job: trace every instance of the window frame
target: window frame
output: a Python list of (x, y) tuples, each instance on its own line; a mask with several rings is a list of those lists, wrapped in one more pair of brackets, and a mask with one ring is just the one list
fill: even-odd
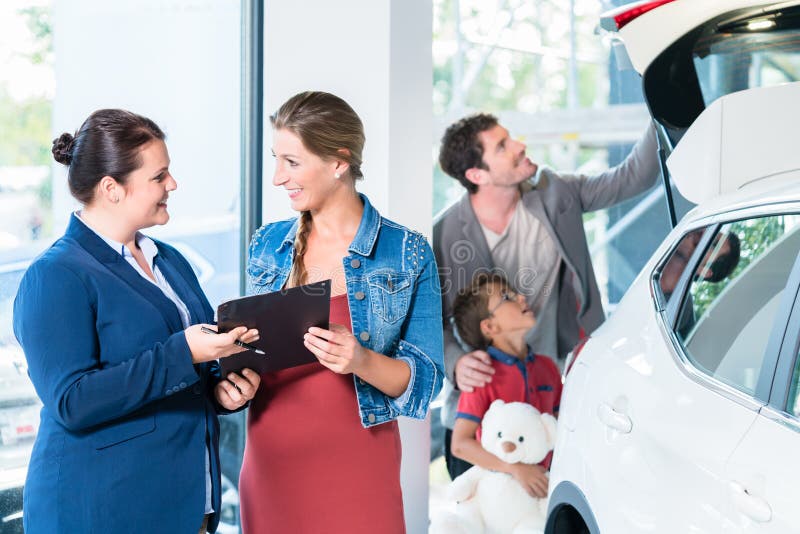
[[(795, 364), (800, 347), (800, 254), (796, 259), (789, 276), (784, 293), (775, 316), (756, 384), (755, 390), (752, 395), (721, 381), (693, 364), (674, 329), (680, 308), (690, 287), (692, 276), (713, 238), (723, 225), (734, 223), (738, 221), (764, 217), (800, 214), (800, 202), (795, 201), (729, 209), (725, 212), (700, 218), (687, 225), (657, 261), (650, 275), (651, 285), (650, 289), (658, 324), (664, 338), (671, 347), (670, 351), (677, 366), (687, 377), (704, 387), (755, 412), (762, 412), (764, 408), (769, 408), (777, 418), (791, 419), (793, 427), (800, 431), (800, 419), (784, 412)], [(680, 278), (673, 296), (668, 303), (664, 299), (659, 282), (662, 270), (683, 238), (691, 232), (706, 227), (705, 231)]]
[(787, 302), (782, 302), (782, 306), (786, 304), (789, 309), (787, 324), (780, 337), (780, 344), (776, 343), (775, 370), (769, 384), (770, 388), (768, 405), (771, 410), (777, 414), (781, 414), (794, 422), (794, 427), (800, 432), (800, 415), (795, 415), (790, 412), (787, 404), (792, 387), (792, 381), (800, 350), (800, 255), (798, 255), (792, 270), (787, 288), (793, 283), (793, 290)]
[(686, 230), (674, 244), (667, 255), (662, 259), (656, 272), (657, 276), (655, 280), (657, 292), (661, 295), (662, 300), (665, 298), (660, 288), (660, 276), (667, 263), (685, 237), (699, 229), (703, 229), (703, 235), (688, 261), (669, 302), (665, 302), (666, 306), (663, 310), (667, 319), (669, 327), (674, 330), (680, 314), (681, 307), (691, 286), (692, 278), (697, 266), (706, 252), (713, 238), (718, 232), (722, 224), (713, 223), (708, 225), (702, 225)]

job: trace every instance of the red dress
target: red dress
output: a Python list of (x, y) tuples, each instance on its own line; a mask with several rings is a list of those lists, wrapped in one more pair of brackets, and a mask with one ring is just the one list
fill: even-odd
[[(243, 532), (247, 534), (374, 533), (401, 534), (405, 532), (400, 475), (401, 447), (398, 427), (395, 421), (366, 429), (361, 426), (352, 374), (338, 375), (317, 362), (263, 375), (260, 388), (249, 409), (247, 439), (240, 478), (240, 491)], [(330, 320), (352, 330), (346, 294), (331, 298)]]

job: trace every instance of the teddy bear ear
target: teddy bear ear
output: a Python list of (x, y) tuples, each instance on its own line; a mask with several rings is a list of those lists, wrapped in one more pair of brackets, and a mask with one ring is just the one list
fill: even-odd
[(550, 414), (545, 413), (541, 415), (541, 420), (545, 433), (548, 450), (554, 449), (557, 430), (557, 426), (556, 419)]
[(490, 406), (490, 410), (492, 408), (498, 409), (497, 408), (501, 407), (506, 404), (505, 403), (502, 399), (498, 399), (494, 401), (493, 401)]

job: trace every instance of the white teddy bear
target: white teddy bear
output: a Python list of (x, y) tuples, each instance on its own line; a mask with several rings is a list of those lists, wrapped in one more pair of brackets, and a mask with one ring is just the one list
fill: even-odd
[[(511, 475), (487, 470), (474, 466), (450, 483), (447, 496), (458, 503), (453, 510), (445, 512), (434, 518), (430, 530), (430, 534), (480, 534), (505, 534), (540, 533), (544, 527), (548, 500), (531, 497)], [(556, 419), (548, 414), (542, 414), (530, 404), (518, 402), (505, 403), (501, 400), (495, 400), (482, 420), (481, 445), (506, 463), (517, 463), (536, 464), (542, 461), (553, 448), (556, 434)]]

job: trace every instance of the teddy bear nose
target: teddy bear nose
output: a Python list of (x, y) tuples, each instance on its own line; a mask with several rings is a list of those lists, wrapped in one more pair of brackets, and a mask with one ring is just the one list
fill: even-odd
[(506, 441), (501, 444), (502, 449), (505, 453), (509, 453), (513, 452), (517, 448), (515, 444), (511, 442)]

